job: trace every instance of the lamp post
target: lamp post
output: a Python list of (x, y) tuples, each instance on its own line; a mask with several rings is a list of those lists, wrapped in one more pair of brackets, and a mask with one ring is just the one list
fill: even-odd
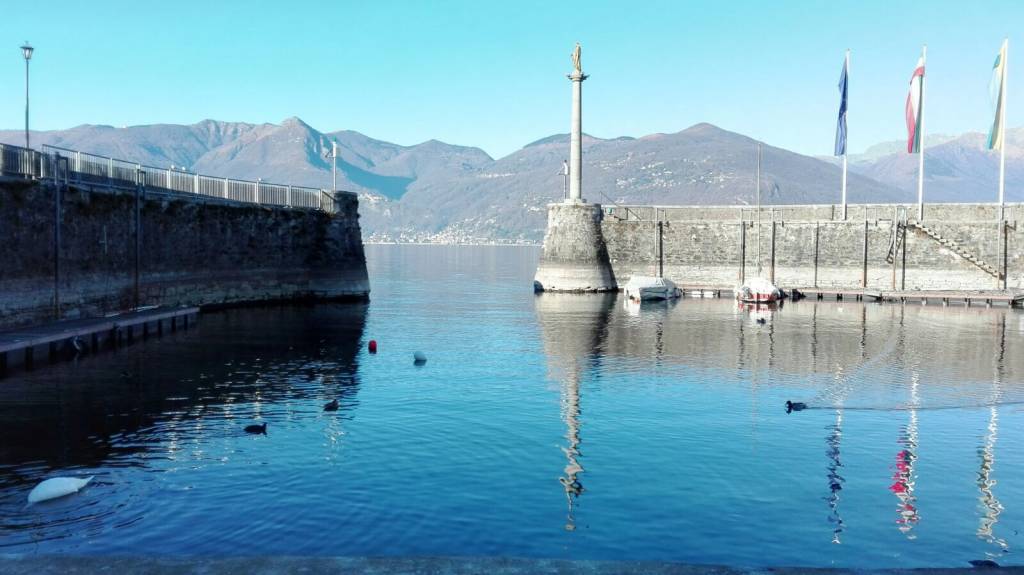
[(35, 49), (26, 41), (21, 47), (26, 64), (25, 73), (26, 78), (25, 85), (25, 95), (26, 99), (25, 110), (25, 147), (30, 148), (29, 123), (29, 62)]

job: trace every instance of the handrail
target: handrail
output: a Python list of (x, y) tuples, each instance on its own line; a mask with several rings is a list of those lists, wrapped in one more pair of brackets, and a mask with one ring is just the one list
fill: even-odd
[[(334, 212), (333, 205), (338, 193), (353, 193), (339, 190), (331, 193), (324, 189), (264, 182), (260, 179), (253, 181), (205, 175), (176, 168), (160, 168), (51, 145), (42, 145), (42, 151), (0, 143), (0, 175), (36, 179), (58, 179), (63, 182), (113, 188), (134, 188), (139, 185), (179, 194), (203, 196), (229, 201), (283, 207), (313, 209)], [(56, 169), (63, 164), (64, 169)]]

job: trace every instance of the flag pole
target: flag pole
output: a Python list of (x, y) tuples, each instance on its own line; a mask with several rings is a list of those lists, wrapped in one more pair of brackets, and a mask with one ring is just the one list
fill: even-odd
[(923, 220), (924, 210), (923, 196), (924, 154), (925, 143), (924, 124), (924, 116), (925, 86), (927, 74), (926, 54), (927, 45), (922, 46), (922, 65), (925, 70), (921, 78), (921, 97), (919, 114), (920, 116), (920, 122), (918, 129), (920, 133), (919, 154), (919, 170), (918, 193), (918, 206), (919, 210), (918, 217), (918, 221)]
[(1003, 66), (999, 100), (1002, 109), (1000, 111), (1000, 136), (1003, 140), (1000, 150), (999, 193), (999, 219), (1003, 221), (1004, 215), (1004, 200), (1005, 166), (1006, 133), (1005, 131), (1007, 102), (1006, 98), (1007, 94), (1007, 87), (1006, 87), (1008, 72), (1008, 38), (1004, 40), (1004, 52), (1005, 58), (1002, 64)]
[[(847, 220), (847, 157), (848, 135), (848, 127), (844, 137), (845, 139), (843, 149), (842, 180), (842, 206), (843, 220)], [(849, 73), (850, 51), (847, 48), (845, 58), (845, 70), (847, 81), (848, 82)], [(848, 107), (844, 112), (844, 122), (848, 114)]]

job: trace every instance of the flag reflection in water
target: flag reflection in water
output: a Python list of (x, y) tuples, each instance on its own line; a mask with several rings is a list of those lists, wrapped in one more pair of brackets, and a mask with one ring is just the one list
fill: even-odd
[(896, 496), (899, 501), (898, 506), (899, 517), (896, 522), (900, 531), (910, 539), (916, 538), (912, 531), (919, 519), (914, 492), (916, 477), (914, 470), (915, 463), (917, 459), (918, 433), (918, 419), (917, 408), (919, 400), (918, 394), (919, 376), (915, 372), (911, 378), (911, 398), (910, 419), (907, 425), (902, 428), (898, 442), (903, 448), (897, 453), (893, 483), (889, 488)]

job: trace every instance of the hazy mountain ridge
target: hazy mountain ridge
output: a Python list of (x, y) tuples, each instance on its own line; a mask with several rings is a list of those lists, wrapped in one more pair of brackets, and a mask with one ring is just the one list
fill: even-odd
[[(924, 149), (924, 187), (925, 201), (948, 202), (995, 202), (998, 198), (999, 152), (987, 150), (987, 134), (970, 132), (958, 136), (938, 135), (926, 137)], [(849, 170), (913, 194), (917, 194), (919, 156), (906, 153), (906, 141), (892, 141), (873, 145), (863, 154), (850, 154), (849, 159)], [(1024, 166), (1020, 161), (1024, 156), (1024, 128), (1009, 128), (1006, 135), (1006, 174), (1005, 187), (1006, 201), (1024, 201)], [(830, 163), (838, 163), (838, 158), (826, 158)]]
[[(434, 140), (406, 147), (347, 130), (321, 133), (296, 117), (277, 124), (253, 124), (207, 120), (190, 126), (158, 125), (118, 128), (84, 125), (69, 130), (34, 133), (34, 145), (46, 143), (140, 162), (161, 167), (173, 165), (212, 175), (318, 187), (331, 186), (330, 141), (338, 141), (338, 188), (360, 192), (363, 235), (370, 241), (446, 241), (451, 242), (540, 241), (546, 224), (546, 205), (563, 197), (562, 161), (568, 157), (568, 133), (541, 138), (502, 158), (494, 159), (478, 148), (453, 145)], [(677, 133), (604, 139), (584, 134), (584, 198), (599, 203), (668, 204), (748, 204), (754, 202), (756, 140), (707, 124), (699, 124)], [(840, 169), (827, 162), (763, 144), (762, 202), (775, 204), (818, 203), (838, 200)], [(850, 202), (908, 200), (913, 196), (891, 185), (854, 173), (850, 177)], [(0, 131), (0, 141), (18, 144), (24, 135), (19, 131)]]

